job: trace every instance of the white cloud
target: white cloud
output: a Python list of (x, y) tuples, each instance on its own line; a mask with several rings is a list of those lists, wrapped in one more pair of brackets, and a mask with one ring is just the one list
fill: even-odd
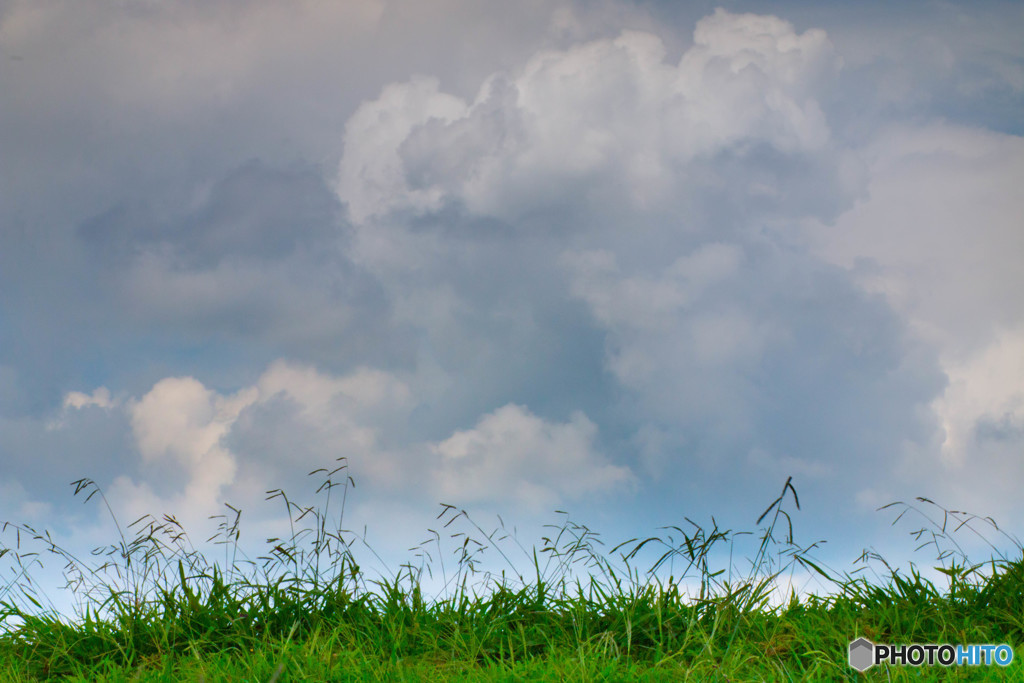
[(1020, 216), (1024, 214), (1024, 199), (1016, 180), (1024, 176), (1024, 138), (945, 124), (934, 124), (918, 127), (902, 125), (883, 131), (863, 153), (869, 164), (870, 181), (867, 196), (831, 226), (811, 225), (808, 234), (824, 259), (851, 269), (867, 289), (882, 293), (895, 308), (909, 317), (922, 335), (940, 346), (946, 358), (960, 362), (988, 343), (994, 331), (1024, 322), (1024, 304), (1018, 294), (1024, 286), (1024, 273), (1019, 266), (1019, 255), (1024, 253), (1024, 232), (1020, 228)]
[(197, 379), (187, 377), (161, 379), (142, 399), (130, 405), (133, 431), (142, 457), (151, 460), (168, 457), (187, 465), (197, 463), (217, 448), (220, 440), (242, 409), (253, 402), (255, 395), (251, 389), (229, 397), (221, 396), (206, 388)]
[(388, 86), (377, 100), (362, 105), (345, 128), (345, 153), (340, 164), (338, 191), (357, 223), (396, 211), (428, 212), (455, 200), (474, 212), (512, 220), (581, 192), (609, 173), (617, 179), (606, 188), (626, 187), (624, 200), (642, 207), (670, 196), (675, 184), (687, 180), (679, 165), (747, 141), (770, 145), (785, 154), (819, 152), (827, 147), (831, 134), (814, 96), (816, 83), (839, 67), (826, 34), (815, 29), (798, 35), (790, 24), (775, 18), (719, 12), (698, 22), (694, 44), (676, 65), (667, 64), (661, 40), (648, 32), (624, 31), (619, 37), (581, 44), (564, 51), (541, 51), (512, 73), (497, 73), (488, 78), (471, 103), (440, 92), (436, 81), (420, 79)]
[[(976, 503), (975, 508), (1005, 508), (1013, 494), (994, 494), (994, 483), (1019, 480), (1024, 418), (1024, 298), (1024, 272), (1019, 265), (1024, 249), (1024, 230), (1020, 230), (1024, 206), (1018, 179), (1024, 177), (1024, 138), (947, 124), (939, 123), (915, 127), (903, 125), (884, 130), (863, 153), (869, 162), (869, 195), (830, 226), (811, 225), (807, 234), (821, 256), (848, 269), (866, 290), (881, 294), (906, 319), (917, 334), (937, 350), (941, 366), (949, 381), (944, 391), (930, 406), (944, 434), (937, 447), (926, 452), (911, 448), (906, 451), (906, 475), (917, 476), (926, 471), (931, 485), (942, 488), (957, 505)], [(982, 473), (991, 478), (977, 482), (969, 473)]]
[(679, 257), (658, 278), (647, 275), (625, 276), (621, 273), (614, 254), (608, 251), (570, 252), (564, 254), (562, 260), (573, 275), (571, 290), (573, 295), (587, 301), (597, 319), (609, 326), (625, 323), (639, 329), (655, 330), (669, 325), (675, 316), (690, 306), (707, 288), (737, 275), (742, 261), (742, 251), (734, 244), (712, 243), (699, 247), (689, 254)]
[(109, 390), (105, 387), (99, 387), (91, 395), (76, 391), (68, 392), (65, 397), (64, 402), (64, 409), (68, 408), (81, 409), (87, 406), (96, 406), (101, 408), (108, 409), (114, 406)]
[[(237, 457), (223, 445), (222, 441), (241, 411), (256, 399), (256, 392), (250, 388), (231, 396), (222, 396), (204, 386), (193, 377), (161, 379), (144, 397), (128, 406), (135, 443), (144, 462), (155, 463), (167, 461), (186, 478), (185, 488), (163, 503), (174, 507), (183, 520), (194, 523), (216, 513), (221, 504), (223, 490), (234, 481), (238, 468)], [(144, 514), (158, 512), (152, 509), (159, 497), (146, 482), (136, 483), (126, 476), (119, 476), (114, 482), (111, 495), (122, 500), (134, 519)]]
[(607, 253), (567, 254), (563, 260), (572, 275), (571, 293), (584, 301), (609, 333), (608, 367), (624, 385), (640, 393), (655, 411), (679, 412), (685, 419), (739, 416), (745, 403), (735, 380), (758, 362), (767, 343), (781, 334), (770, 320), (734, 296), (737, 285), (750, 277), (743, 250), (736, 245), (711, 243), (682, 256), (653, 276), (648, 268), (641, 274), (622, 272), (613, 256)]
[[(1014, 330), (1004, 331), (996, 335), (990, 344), (971, 357), (967, 362), (949, 365), (946, 369), (950, 382), (945, 392), (934, 404), (934, 410), (942, 422), (945, 434), (942, 450), (944, 465), (955, 471), (984, 464), (1017, 469), (1024, 467), (1024, 326)], [(986, 462), (987, 441), (999, 441), (1010, 462)], [(1005, 425), (1005, 434), (992, 434), (992, 438), (986, 438), (986, 430), (998, 429), (999, 424)]]
[(628, 468), (611, 464), (593, 447), (597, 428), (583, 413), (575, 412), (567, 423), (552, 423), (532, 414), (523, 406), (508, 404), (482, 417), (472, 429), (456, 432), (446, 439), (433, 445), (432, 451), (441, 456), (441, 466), (434, 475), (435, 486), (446, 502), (460, 503), (485, 501), (512, 502), (539, 513), (567, 499), (577, 500), (585, 495), (603, 493), (630, 488), (634, 480)]
[(49, 421), (46, 428), (51, 431), (65, 428), (68, 422), (67, 418), (70, 410), (78, 411), (92, 407), (96, 407), (108, 411), (120, 405), (118, 401), (112, 399), (109, 390), (105, 387), (98, 387), (91, 395), (82, 392), (74, 391), (67, 392), (64, 397), (61, 416)]
[(279, 360), (273, 363), (260, 378), (258, 385), (260, 396), (264, 399), (283, 392), (300, 403), (307, 409), (324, 413), (333, 406), (346, 408), (347, 412), (371, 410), (378, 407), (387, 410), (397, 410), (408, 404), (411, 399), (409, 387), (390, 373), (365, 368), (361, 368), (346, 376), (338, 377), (321, 374), (312, 367), (293, 364)]
[(347, 200), (351, 218), (359, 223), (386, 209), (405, 208), (428, 210), (437, 207), (440, 196), (439, 190), (409, 191), (395, 197), (394, 189), (404, 184), (404, 171), (396, 142), (405, 139), (415, 127), (433, 120), (449, 122), (465, 115), (467, 105), (459, 98), (439, 92), (438, 80), (430, 78), (418, 78), (404, 84), (393, 84), (385, 87), (379, 98), (361, 106), (346, 123), (345, 154), (339, 169), (338, 193)]
[[(386, 373), (361, 369), (340, 378), (321, 373), (310, 367), (279, 361), (270, 365), (255, 384), (230, 395), (221, 395), (190, 376), (159, 380), (141, 399), (128, 403), (133, 438), (144, 462), (158, 467), (143, 468), (144, 476), (138, 482), (124, 475), (116, 478), (110, 495), (137, 517), (161, 505), (182, 515), (181, 521), (202, 522), (235, 494), (250, 496), (261, 492), (266, 480), (252, 486), (253, 475), (265, 475), (272, 481), (294, 480), (294, 465), (301, 462), (303, 472), (329, 464), (340, 454), (350, 455), (356, 472), (375, 478), (395, 477), (395, 466), (381, 450), (373, 422), (375, 411), (401, 411), (410, 394), (404, 384)], [(254, 430), (254, 422), (266, 421), (277, 440), (262, 444), (271, 451), (261, 462), (260, 454), (237, 450), (231, 443)], [(167, 465), (184, 482), (180, 489), (161, 496), (145, 474), (161, 473)]]
[[(554, 294), (584, 302), (605, 342), (605, 367), (628, 397), (632, 438), (651, 474), (686, 468), (694, 459), (712, 468), (754, 459), (761, 465), (835, 477), (839, 470), (816, 463), (854, 414), (878, 422), (871, 436), (853, 438), (827, 456), (838, 461), (870, 448), (887, 459), (901, 442), (925, 439), (914, 410), (934, 398), (934, 368), (924, 359), (914, 366), (898, 320), (883, 303), (859, 293), (841, 270), (824, 265), (792, 237), (792, 225), (809, 215), (835, 218), (864, 187), (863, 163), (833, 136), (820, 103), (842, 66), (823, 30), (800, 32), (782, 19), (718, 11), (697, 23), (692, 45), (672, 64), (662, 41), (650, 32), (631, 31), (558, 50), (541, 50), (519, 65), (491, 75), (472, 98), (456, 98), (425, 79), (387, 86), (380, 98), (361, 107), (346, 129), (337, 191), (356, 223), (356, 251), (392, 288), (397, 310), (441, 311), (449, 328), (476, 308), (486, 309), (473, 287), (445, 287), (460, 258), (483, 258), (473, 247), (494, 233), (536, 237), (557, 258)], [(482, 465), (471, 470), (484, 484), (491, 476)], [(904, 426), (888, 425), (894, 414), (908, 417)], [(844, 407), (824, 408), (838, 394)]]
[(312, 367), (279, 361), (272, 364), (258, 381), (259, 401), (239, 424), (233, 436), (250, 460), (255, 460), (257, 451), (264, 467), (279, 467), (286, 454), (291, 463), (309, 465), (309, 469), (325, 466), (341, 455), (346, 457), (352, 474), (359, 480), (386, 491), (400, 490), (415, 477), (411, 469), (404, 467), (403, 452), (391, 450), (389, 431), (398, 427), (414, 404), (410, 387), (391, 373), (362, 368), (340, 377), (322, 373)]
[(307, 366), (279, 360), (271, 364), (254, 384), (229, 395), (219, 394), (191, 376), (161, 379), (140, 399), (127, 402), (133, 439), (142, 463), (139, 476), (118, 475), (107, 493), (119, 516), (134, 519), (148, 513), (173, 513), (189, 528), (198, 528), (226, 502), (252, 508), (268, 486), (292, 490), (304, 484), (307, 471), (330, 465), (339, 455), (347, 458), (348, 473), (376, 496), (416, 499), (429, 506), (442, 499), (459, 504), (505, 501), (533, 512), (550, 512), (550, 506), (587, 496), (631, 489), (635, 479), (628, 468), (611, 464), (596, 448), (597, 426), (579, 411), (564, 423), (546, 421), (514, 403), (481, 417), (475, 427), (435, 442), (418, 441), (407, 435), (388, 435), (388, 429), (406, 419), (419, 400), (404, 381), (389, 373), (363, 368), (338, 377)]

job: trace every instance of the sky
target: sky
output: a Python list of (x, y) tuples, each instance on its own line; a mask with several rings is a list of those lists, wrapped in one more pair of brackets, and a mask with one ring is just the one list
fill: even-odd
[(287, 520), (265, 492), (281, 487), (297, 500), (316, 500), (310, 472), (344, 458), (356, 486), (346, 501), (344, 524), (363, 533), (385, 563), (398, 562), (436, 526), (441, 503), (468, 510), (484, 527), (499, 519), (529, 530), (558, 520), (562, 509), (615, 543), (691, 519), (747, 531), (791, 476), (802, 506), (792, 514), (797, 541), (826, 540), (820, 556), (844, 570), (868, 547), (898, 554), (916, 545), (883, 504), (924, 496), (948, 508), (988, 515), (1016, 534), (1024, 517), (1024, 223), (1024, 5), (1014, 2), (673, 2), (650, 0), (362, 0), (349, 2), (0, 0), (0, 519), (47, 529), (67, 548), (106, 544), (117, 538), (106, 508), (73, 495), (69, 482), (88, 476), (100, 486), (119, 521), (172, 513), (200, 540), (228, 503), (240, 509), (247, 541), (280, 534)]

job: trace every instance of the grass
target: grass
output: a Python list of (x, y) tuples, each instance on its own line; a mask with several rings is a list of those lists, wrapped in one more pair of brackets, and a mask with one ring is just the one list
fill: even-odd
[[(885, 507), (927, 520), (914, 534), (921, 547), (932, 546), (948, 585), (940, 590), (914, 566), (902, 572), (871, 551), (864, 554), (861, 567), (880, 566), (882, 574), (869, 582), (860, 571), (840, 575), (812, 559), (816, 544), (802, 548), (793, 539), (790, 511), (800, 503), (790, 480), (757, 522), (757, 549), (744, 576), (725, 557), (745, 533), (694, 524), (663, 529), (658, 536), (626, 540), (606, 552), (598, 534), (565, 516), (538, 547), (527, 551), (503, 525), (488, 533), (459, 508), (445, 504), (429, 540), (415, 549), (415, 560), (388, 574), (370, 578), (357, 561), (357, 551), (373, 553), (364, 538), (343, 530), (344, 505), (352, 484), (343, 460), (334, 471), (318, 470), (320, 506), (301, 507), (280, 490), (268, 491), (268, 499), (286, 507), (291, 537), (268, 539), (266, 555), (250, 561), (239, 549), (241, 511), (228, 505), (213, 541), (223, 546), (224, 558), (215, 562), (195, 549), (175, 518), (145, 516), (123, 529), (111, 511), (119, 538), (85, 562), (29, 526), (6, 523), (0, 541), (0, 556), (9, 563), (10, 581), (0, 585), (0, 680), (33, 681), (57, 677), (81, 681), (232, 680), (475, 681), (1024, 680), (1024, 555), (972, 564), (957, 543), (955, 531), (1003, 534), (991, 519), (943, 509), (927, 499)], [(1017, 651), (1010, 667), (875, 667), (860, 675), (847, 662), (847, 643), (859, 635), (879, 643), (1010, 643)], [(73, 621), (44, 608), (33, 574), (44, 555), (26, 550), (31, 542), (64, 562), (68, 586), (78, 601)], [(813, 573), (830, 587), (826, 594), (777, 598), (779, 582), (799, 571)], [(93, 481), (75, 481), (75, 494), (106, 499)], [(501, 560), (507, 569), (496, 575), (483, 570), (485, 552)], [(527, 557), (523, 573), (511, 557)], [(1021, 543), (1004, 534), (1021, 554)]]

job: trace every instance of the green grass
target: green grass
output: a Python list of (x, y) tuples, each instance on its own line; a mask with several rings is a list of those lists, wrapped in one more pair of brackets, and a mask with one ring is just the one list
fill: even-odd
[[(902, 572), (874, 553), (865, 553), (862, 564), (884, 567), (881, 580), (868, 581), (859, 573), (837, 574), (812, 558), (815, 547), (795, 544), (788, 505), (800, 506), (790, 480), (757, 522), (757, 549), (743, 577), (730, 564), (718, 565), (743, 533), (695, 524), (663, 529), (661, 535), (629, 540), (605, 551), (598, 534), (566, 517), (537, 548), (527, 551), (501, 526), (489, 534), (455, 506), (444, 506), (430, 540), (416, 549), (417, 564), (405, 564), (389, 575), (370, 578), (356, 560), (356, 549), (373, 552), (359, 537), (340, 528), (351, 483), (343, 464), (333, 471), (319, 470), (321, 506), (300, 507), (278, 489), (267, 495), (287, 508), (292, 537), (268, 540), (266, 555), (250, 561), (239, 551), (240, 511), (229, 506), (214, 540), (224, 546), (224, 560), (215, 562), (196, 550), (175, 518), (144, 517), (129, 525), (130, 539), (118, 525), (118, 542), (94, 552), (95, 562), (84, 562), (32, 527), (7, 523), (0, 538), (0, 556), (9, 563), (10, 581), (0, 585), (0, 670), (3, 680), (155, 681), (160, 680), (247, 681), (334, 680), (371, 681), (475, 681), (1024, 680), (1024, 556), (971, 564), (955, 540), (953, 529), (1000, 531), (991, 520), (944, 510), (926, 499), (892, 505), (930, 521), (914, 534), (922, 546), (933, 546), (947, 585), (940, 590), (913, 566)], [(1017, 651), (1010, 667), (874, 667), (862, 676), (847, 665), (847, 645), (858, 635), (880, 643), (1010, 643)], [(44, 607), (32, 575), (44, 555), (27, 550), (30, 540), (65, 563), (69, 587), (77, 598), (77, 618), (69, 620)], [(822, 595), (790, 596), (787, 601), (772, 600), (779, 581), (799, 570), (814, 572), (830, 589)], [(482, 570), (484, 553), (498, 557), (508, 568), (498, 576)], [(75, 494), (105, 497), (93, 481), (79, 480)], [(527, 557), (523, 572), (510, 557)], [(942, 512), (933, 523), (926, 512)], [(427, 585), (443, 587), (428, 596)]]

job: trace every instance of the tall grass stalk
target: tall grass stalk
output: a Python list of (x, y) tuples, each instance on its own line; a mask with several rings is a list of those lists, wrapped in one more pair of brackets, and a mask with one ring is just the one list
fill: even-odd
[[(0, 669), (12, 681), (62, 676), (87, 680), (243, 679), (267, 681), (308, 679), (613, 680), (852, 680), (862, 678), (846, 664), (847, 643), (860, 635), (877, 642), (1021, 643), (1024, 638), (1024, 558), (1021, 545), (989, 519), (944, 509), (927, 499), (885, 506), (925, 520), (913, 535), (921, 547), (932, 547), (948, 585), (940, 590), (913, 565), (906, 572), (890, 566), (876, 551), (866, 551), (854, 573), (838, 573), (812, 557), (819, 544), (796, 544), (792, 514), (801, 507), (791, 479), (758, 519), (756, 532), (738, 532), (692, 521), (621, 542), (606, 551), (600, 535), (563, 512), (536, 546), (527, 548), (503, 522), (488, 532), (462, 508), (442, 504), (436, 525), (404, 565), (369, 576), (356, 557), (362, 552), (381, 562), (363, 536), (344, 528), (345, 505), (354, 483), (342, 458), (335, 468), (315, 470), (321, 506), (300, 506), (279, 488), (267, 492), (267, 500), (285, 509), (290, 537), (268, 539), (266, 553), (251, 560), (239, 545), (242, 511), (228, 504), (209, 542), (224, 548), (217, 562), (195, 548), (175, 517), (146, 515), (122, 527), (95, 481), (74, 481), (75, 495), (99, 496), (113, 520), (118, 538), (85, 561), (58, 545), (48, 532), (9, 522), (3, 525), (0, 548), (10, 579), (0, 587)], [(33, 574), (47, 555), (65, 563), (66, 588), (76, 597), (76, 615), (70, 620), (45, 607)], [(955, 536), (963, 531), (989, 539), (992, 532), (1013, 547), (1013, 556), (997, 553), (983, 563), (971, 563)], [(780, 579), (810, 572), (830, 587), (824, 595), (790, 593), (778, 601)], [(863, 676), (870, 680), (939, 680), (945, 670), (877, 667)], [(738, 537), (754, 534), (759, 545), (742, 572), (731, 555)], [(1007, 670), (984, 670), (986, 676), (1020, 676), (1019, 659)]]

